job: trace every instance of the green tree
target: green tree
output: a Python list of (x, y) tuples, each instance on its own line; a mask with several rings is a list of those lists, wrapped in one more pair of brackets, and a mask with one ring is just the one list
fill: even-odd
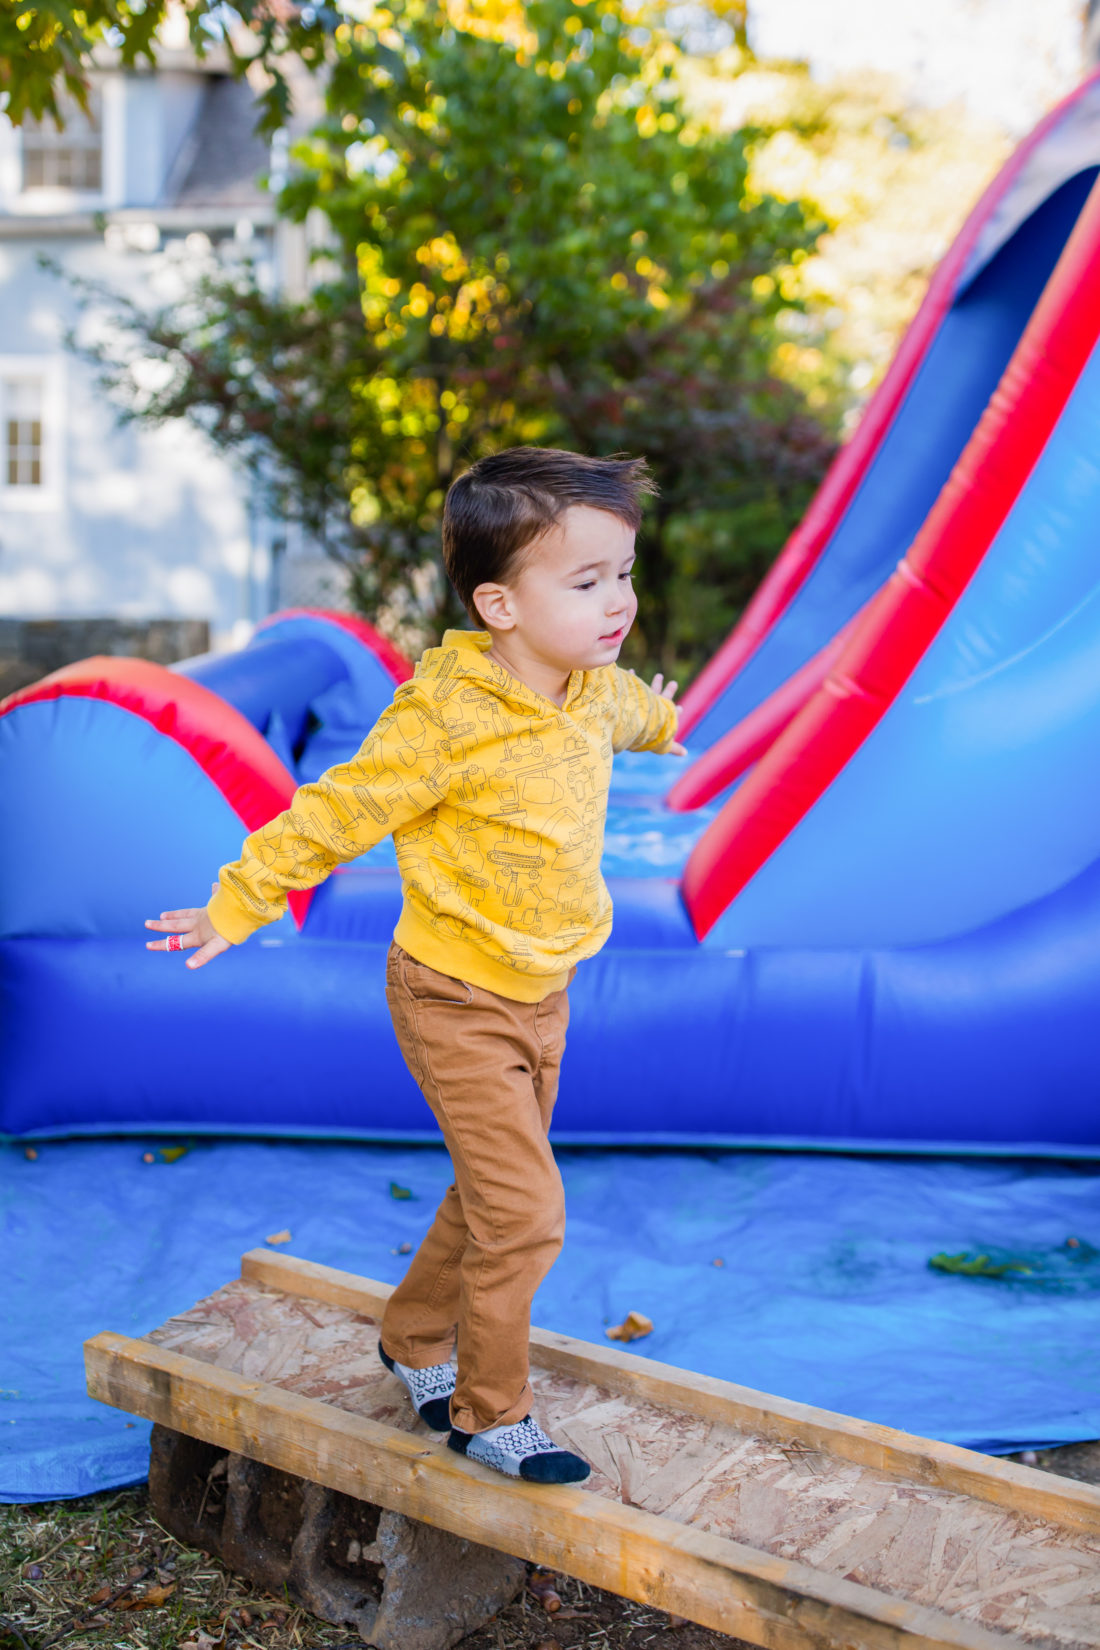
[[(359, 599), (370, 609), (409, 589), (429, 594), (428, 631), (456, 616), (442, 579), (430, 594), (442, 497), (455, 473), (483, 452), (526, 441), (645, 452), (663, 492), (642, 539), (644, 653), (666, 666), (704, 651), (791, 526), (830, 444), (793, 390), (771, 374), (776, 315), (792, 306), (781, 277), (812, 248), (824, 224), (806, 204), (754, 191), (750, 178), (753, 131), (713, 132), (691, 116), (677, 89), (675, 43), (612, 0), (538, 0), (491, 20), (428, 0), (396, 0), (335, 29), (323, 124), (297, 151), (297, 171), (279, 202), (296, 219), (319, 210), (331, 228), (333, 276), (301, 306), (270, 299), (245, 278), (207, 280), (184, 326), (176, 315), (126, 316), (136, 354), (165, 362), (166, 381), (150, 393), (147, 377), (115, 359), (112, 385), (136, 417), (193, 416), (223, 447), (246, 457), (280, 499), (355, 567)], [(677, 599), (677, 569), (683, 556), (719, 587), (709, 606)]]
[(283, 5), (277, 0), (236, 0), (232, 10), (215, 0), (146, 0), (5, 0), (0, 7), (0, 90), (5, 114), (17, 125), (27, 118), (51, 117), (61, 127), (68, 98), (87, 111), (90, 71), (103, 52), (116, 53), (124, 68), (156, 61), (157, 40), (170, 10), (185, 18), (191, 46), (201, 57), (215, 42), (226, 51), (230, 65), (239, 77), (257, 57), (268, 71), (268, 85), (258, 98), (258, 129), (270, 133), (285, 123), (291, 99), (281, 60), (290, 53), (315, 68), (324, 60), (326, 43), (340, 19), (333, 7)]

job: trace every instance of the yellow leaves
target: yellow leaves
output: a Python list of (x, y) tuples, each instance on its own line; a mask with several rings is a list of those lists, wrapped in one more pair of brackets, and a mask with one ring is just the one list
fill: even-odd
[(462, 280), (468, 272), (468, 264), (453, 235), (444, 234), (427, 241), (416, 250), (415, 256), (418, 262), (430, 269), (437, 270), (444, 280), (453, 283)]
[(670, 302), (669, 296), (662, 288), (651, 284), (647, 291), (647, 299), (651, 306), (659, 311), (667, 308)]
[(268, 1244), (273, 1246), (277, 1246), (289, 1243), (292, 1239), (292, 1235), (289, 1229), (283, 1229), (265, 1237), (264, 1241)]
[(401, 404), (401, 388), (393, 378), (383, 377), (375, 377), (371, 386), (376, 403), (381, 411), (388, 412), (396, 412)]
[(643, 104), (635, 112), (635, 122), (640, 136), (645, 139), (652, 138), (660, 128), (656, 111), (648, 104)]
[(378, 520), (381, 514), (381, 503), (375, 494), (369, 487), (362, 485), (353, 489), (351, 495), (351, 515), (353, 523), (360, 527), (368, 527)]
[(620, 271), (611, 276), (610, 285), (617, 291), (623, 291), (627, 289), (629, 285), (628, 277)]
[(566, 64), (560, 60), (553, 60), (548, 67), (548, 72), (551, 79), (555, 81), (560, 81), (565, 77), (566, 71)]
[(524, 0), (444, 0), (446, 14), (453, 27), (483, 39), (495, 40), (508, 45), (520, 52), (533, 53), (537, 48), (537, 34), (527, 26)]
[(723, 280), (729, 275), (730, 267), (727, 261), (723, 259), (718, 259), (713, 262), (711, 266), (711, 275), (717, 280)]
[(447, 320), (444, 314), (437, 313), (432, 316), (429, 326), (430, 334), (434, 337), (441, 337), (447, 332)]

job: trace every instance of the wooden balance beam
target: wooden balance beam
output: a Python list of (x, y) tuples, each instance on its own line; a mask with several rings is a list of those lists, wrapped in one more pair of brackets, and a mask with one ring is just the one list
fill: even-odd
[(88, 1389), (95, 1398), (184, 1434), (772, 1650), (805, 1650), (806, 1645), (898, 1650), (907, 1645), (975, 1650), (1100, 1646), (1100, 1489), (538, 1329), (530, 1338), (537, 1417), (558, 1440), (592, 1460), (594, 1473), (584, 1487), (528, 1485), (456, 1455), (417, 1421), (403, 1389), (377, 1358), (377, 1326), (391, 1289), (383, 1284), (267, 1250), (253, 1250), (242, 1259), (241, 1277), (140, 1340), (106, 1332), (85, 1343)]

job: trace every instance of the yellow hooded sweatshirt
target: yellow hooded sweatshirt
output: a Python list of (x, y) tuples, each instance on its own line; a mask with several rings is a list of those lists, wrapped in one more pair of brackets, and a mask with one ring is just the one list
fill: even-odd
[(674, 741), (678, 707), (617, 665), (571, 675), (561, 708), (486, 657), (490, 633), (452, 630), (421, 658), (413, 677), (401, 685), (354, 758), (297, 790), (287, 811), (247, 838), (239, 861), (223, 868), (207, 913), (218, 933), (235, 944), (284, 913), (287, 891), (318, 884), (338, 863), (354, 859), (392, 832), (403, 885), (403, 906), (394, 939), (418, 961), (517, 1001), (536, 1002), (565, 985), (572, 965), (598, 952), (611, 930), (612, 907), (600, 867), (613, 750), (664, 750)]

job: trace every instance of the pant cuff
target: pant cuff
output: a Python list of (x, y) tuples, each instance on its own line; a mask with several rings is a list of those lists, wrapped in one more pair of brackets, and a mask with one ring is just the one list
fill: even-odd
[(455, 1340), (442, 1341), (426, 1348), (418, 1347), (414, 1352), (386, 1334), (382, 1334), (379, 1339), (387, 1355), (409, 1368), (421, 1369), (449, 1361), (453, 1356), (455, 1349)]
[(487, 1419), (477, 1413), (467, 1404), (456, 1404), (453, 1397), (451, 1404), (451, 1425), (464, 1432), (474, 1434), (501, 1426), (512, 1425), (524, 1419), (531, 1411), (533, 1399), (531, 1388), (527, 1385), (517, 1402), (505, 1410)]

